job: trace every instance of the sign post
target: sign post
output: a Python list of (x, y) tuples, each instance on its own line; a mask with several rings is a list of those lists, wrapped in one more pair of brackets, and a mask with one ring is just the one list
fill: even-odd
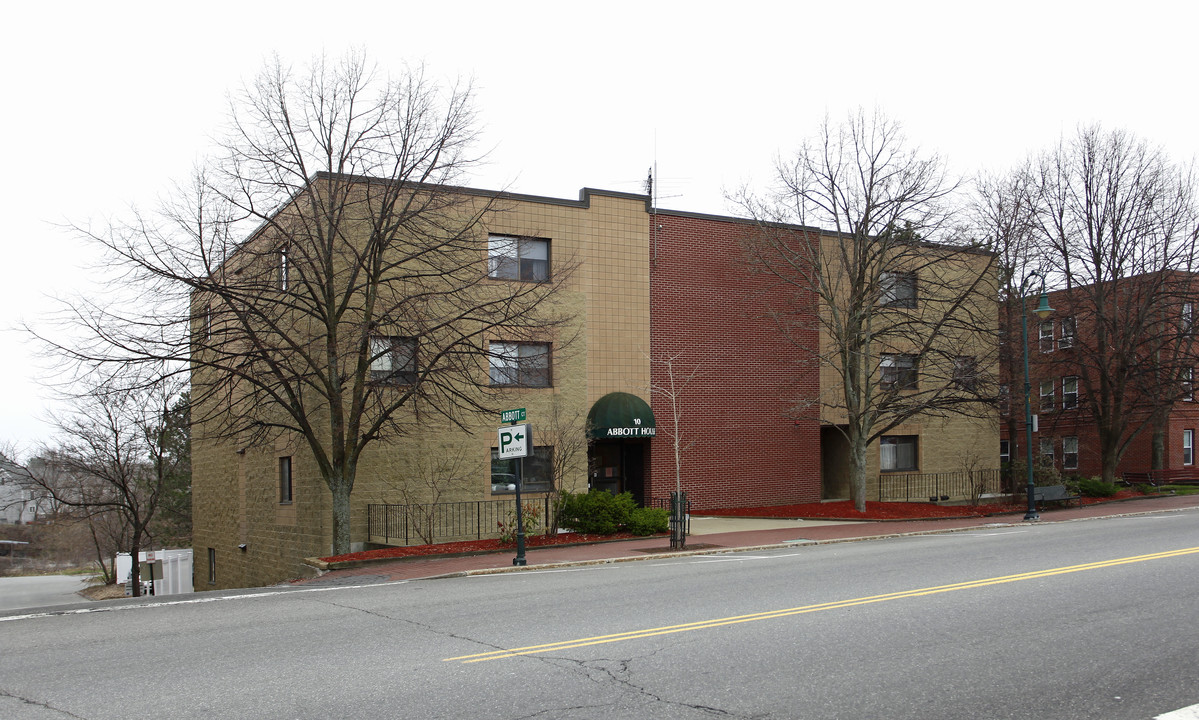
[[(523, 524), (523, 513), (521, 493), (524, 473), (524, 458), (527, 457), (532, 446), (531, 425), (525, 424), (498, 428), (498, 459), (520, 459), (520, 470), (517, 477), (516, 490), (517, 555), (513, 560), (513, 566), (527, 566), (525, 552), (525, 536)], [(525, 408), (506, 411), (500, 415), (503, 422), (514, 422), (525, 419)]]

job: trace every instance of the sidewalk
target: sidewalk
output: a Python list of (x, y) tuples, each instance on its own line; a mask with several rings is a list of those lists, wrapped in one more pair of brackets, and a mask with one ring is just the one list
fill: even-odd
[[(692, 531), (685, 550), (671, 551), (668, 537), (661, 536), (582, 545), (533, 548), (526, 552), (527, 566), (518, 568), (511, 564), (516, 551), (454, 557), (425, 556), (381, 561), (350, 569), (327, 571), (318, 578), (293, 581), (293, 585), (315, 586), (350, 585), (500, 572), (516, 572), (576, 565), (631, 561), (685, 555), (703, 555), (804, 544), (841, 542), (907, 535), (953, 532), (987, 526), (1023, 524), (1022, 513), (1000, 516), (908, 521), (802, 521), (761, 518), (718, 518), (692, 517)], [(1199, 508), (1199, 495), (1172, 497), (1155, 497), (1043, 511), (1039, 523), (1060, 522)]]

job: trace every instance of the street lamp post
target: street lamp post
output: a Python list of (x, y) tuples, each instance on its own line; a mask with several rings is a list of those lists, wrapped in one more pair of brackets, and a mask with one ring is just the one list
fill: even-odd
[(1036, 510), (1034, 492), (1035, 485), (1034, 481), (1032, 439), (1031, 384), (1029, 368), (1029, 348), (1026, 305), (1025, 298), (1029, 282), (1035, 277), (1041, 280), (1041, 291), (1038, 305), (1035, 311), (1040, 319), (1044, 319), (1052, 312), (1045, 289), (1045, 277), (1038, 272), (1032, 270), (1020, 285), (1020, 300), (1022, 324), (1024, 382), (1024, 403), (1026, 427), (1026, 439), (1027, 509), (1023, 521), (1036, 521), (1040, 518)]

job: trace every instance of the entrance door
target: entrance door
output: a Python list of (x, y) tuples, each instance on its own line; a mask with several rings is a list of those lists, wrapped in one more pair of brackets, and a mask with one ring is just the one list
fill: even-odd
[(602, 490), (615, 494), (630, 492), (638, 504), (644, 503), (645, 449), (646, 441), (626, 440), (597, 441), (592, 444), (589, 456), (590, 488)]

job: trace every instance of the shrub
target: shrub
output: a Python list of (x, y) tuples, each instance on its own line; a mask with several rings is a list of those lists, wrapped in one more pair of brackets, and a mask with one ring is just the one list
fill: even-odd
[(1114, 495), (1118, 492), (1119, 488), (1113, 483), (1106, 482), (1099, 478), (1080, 478), (1078, 482), (1079, 494), (1088, 497), (1110, 497)]
[[(540, 520), (541, 508), (534, 503), (524, 503), (522, 507), (522, 518), (524, 529), (524, 535), (528, 536), (535, 532)], [(507, 522), (497, 521), (500, 535), (500, 541), (505, 544), (515, 543), (517, 536), (517, 514), (515, 508), (509, 512)]]
[(634, 509), (630, 514), (628, 522), (628, 531), (635, 535), (642, 536), (668, 532), (669, 528), (669, 511), (659, 508), (648, 508), (640, 507)]
[(648, 535), (668, 530), (668, 510), (638, 507), (631, 493), (627, 492), (617, 495), (601, 490), (593, 490), (587, 493), (574, 494), (565, 492), (558, 525), (581, 533), (610, 534), (625, 530), (638, 535)]

